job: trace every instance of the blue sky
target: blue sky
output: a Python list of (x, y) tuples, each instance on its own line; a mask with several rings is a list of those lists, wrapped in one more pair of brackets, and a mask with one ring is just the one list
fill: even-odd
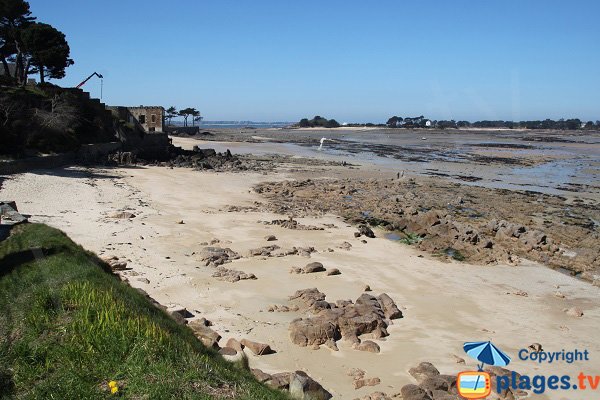
[[(575, 117), (600, 120), (600, 30), (598, 1), (519, 0), (359, 1), (347, 0), (309, 1), (257, 0), (171, 1), (139, 0), (30, 0), (31, 9), (40, 21), (51, 23), (67, 35), (75, 65), (69, 68), (65, 79), (55, 82), (64, 86), (74, 86), (95, 70), (104, 75), (104, 102), (116, 105), (196, 106), (207, 120), (294, 121), (317, 114), (343, 122), (385, 122), (391, 115), (410, 116), (424, 115), (433, 119), (529, 119)], [(85, 86), (93, 95), (100, 97), (100, 83), (94, 79)]]

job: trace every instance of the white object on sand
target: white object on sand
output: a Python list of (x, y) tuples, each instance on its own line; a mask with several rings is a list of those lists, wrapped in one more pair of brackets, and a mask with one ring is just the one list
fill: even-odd
[(322, 149), (322, 147), (325, 141), (328, 140), (330, 140), (324, 137), (322, 139), (321, 137), (320, 143), (320, 147), (319, 145), (318, 151), (321, 151)]

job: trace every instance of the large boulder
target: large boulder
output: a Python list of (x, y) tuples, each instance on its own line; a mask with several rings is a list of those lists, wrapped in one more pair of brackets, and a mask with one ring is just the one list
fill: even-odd
[(289, 388), (290, 396), (296, 400), (327, 400), (332, 398), (332, 395), (317, 382), (311, 378), (305, 373), (302, 371), (297, 371), (290, 374)]
[(423, 389), (415, 384), (409, 384), (402, 387), (401, 390), (402, 400), (432, 400), (431, 396)]
[(241, 342), (242, 345), (249, 349), (256, 355), (265, 355), (274, 353), (274, 352), (270, 347), (268, 344), (265, 344), (248, 340), (249, 339), (243, 339)]
[(374, 342), (369, 340), (364, 340), (366, 341), (362, 341), (360, 344), (356, 344), (352, 347), (357, 350), (370, 352), (374, 353), (378, 353), (380, 352), (380, 348), (378, 344)]
[(321, 262), (313, 262), (308, 264), (303, 268), (302, 272), (306, 274), (311, 273), (327, 271), (326, 270)]
[(332, 349), (337, 350), (337, 346), (334, 342), (340, 337), (339, 328), (333, 322), (324, 318), (308, 318), (304, 319), (300, 318), (291, 322), (289, 327), (290, 337), (291, 341), (295, 344), (303, 347), (310, 346), (317, 349), (320, 345), (325, 344)]
[(402, 313), (397, 306), (390, 296), (385, 293), (378, 296), (378, 300), (383, 310), (386, 317), (391, 320), (404, 317)]
[(439, 376), (440, 374), (439, 370), (432, 364), (428, 362), (421, 362), (418, 366), (409, 369), (409, 374), (414, 377), (419, 384), (423, 383), (427, 378)]
[[(324, 294), (315, 288), (297, 291), (295, 295), (290, 297), (290, 300), (300, 303), (300, 310), (312, 312), (315, 317), (294, 320), (290, 325), (290, 336), (293, 342), (301, 346), (310, 346), (317, 347), (322, 344), (326, 344), (333, 349), (338, 350), (334, 342), (341, 337), (358, 346), (361, 342), (359, 336), (371, 333), (371, 337), (377, 339), (388, 336), (386, 313), (388, 318), (397, 318), (399, 311), (389, 296), (384, 294), (378, 298), (364, 292), (355, 302), (343, 300), (333, 303), (326, 302)], [(372, 342), (359, 349), (369, 351), (376, 351), (378, 346)]]
[(210, 328), (206, 326), (204, 321), (197, 320), (192, 322), (188, 325), (192, 330), (197, 338), (198, 337), (206, 347), (216, 348), (217, 349), (219, 348), (218, 343), (221, 338), (220, 334)]

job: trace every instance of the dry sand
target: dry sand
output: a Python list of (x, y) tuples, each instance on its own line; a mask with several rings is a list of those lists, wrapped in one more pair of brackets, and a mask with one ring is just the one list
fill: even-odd
[[(225, 341), (230, 337), (251, 339), (269, 344), (278, 353), (264, 356), (250, 356), (250, 365), (271, 372), (304, 370), (340, 399), (352, 399), (377, 391), (396, 394), (404, 384), (415, 382), (406, 370), (422, 361), (431, 361), (445, 374), (475, 368), (475, 362), (462, 352), (464, 341), (492, 340), (514, 358), (509, 368), (531, 375), (569, 374), (574, 378), (581, 371), (596, 375), (600, 370), (600, 345), (597, 332), (600, 325), (599, 288), (534, 263), (518, 266), (478, 266), (441, 262), (409, 247), (383, 238), (368, 239), (366, 245), (352, 235), (356, 230), (335, 216), (300, 219), (303, 224), (322, 226), (333, 223), (336, 227), (313, 231), (291, 230), (258, 222), (287, 216), (253, 212), (227, 212), (222, 209), (229, 205), (244, 206), (265, 200), (250, 190), (252, 185), (265, 180), (261, 173), (211, 173), (159, 167), (109, 169), (83, 169), (71, 168), (32, 172), (9, 177), (0, 191), (0, 199), (16, 200), (21, 213), (32, 214), (31, 221), (47, 223), (64, 231), (77, 242), (100, 255), (114, 255), (128, 259), (132, 270), (124, 272), (132, 286), (142, 288), (162, 304), (184, 306), (198, 317), (208, 318)], [(297, 312), (267, 313), (268, 306), (288, 304), (287, 298), (299, 289), (314, 287), (327, 294), (327, 300), (357, 299), (366, 283), (376, 295), (385, 292), (393, 298), (405, 314), (388, 329), (390, 336), (379, 342), (381, 354), (356, 351), (342, 340), (336, 353), (322, 345), (320, 350), (299, 347), (291, 343), (288, 334), (288, 322), (300, 316)], [(213, 240), (244, 255), (248, 249), (274, 244), (284, 248), (295, 246), (313, 246), (318, 250), (311, 257), (291, 256), (280, 258), (244, 257), (224, 266), (256, 274), (257, 280), (228, 283), (211, 277), (213, 269), (202, 265), (197, 256), (203, 243)], [(571, 364), (562, 362), (543, 366), (517, 359), (517, 351), (535, 342), (541, 343), (546, 351), (588, 349), (591, 355), (590, 361)], [(324, 273), (291, 275), (289, 269), (313, 261), (322, 262), (326, 268), (339, 268), (342, 275), (326, 277)], [(381, 377), (380, 385), (355, 390), (347, 373), (352, 368), (363, 368), (369, 377)], [(545, 397), (534, 395), (530, 398), (575, 399), (569, 393), (547, 391)], [(586, 314), (581, 318), (567, 316), (562, 309), (578, 305)], [(137, 215), (132, 219), (112, 219), (108, 215), (125, 209)], [(580, 392), (576, 399), (598, 399), (597, 394)], [(337, 248), (344, 240), (352, 244), (350, 251)], [(269, 175), (268, 180), (291, 178), (286, 174)], [(455, 363), (454, 354), (466, 359), (466, 366)], [(275, 242), (266, 242), (264, 237), (272, 233), (279, 239)], [(564, 299), (553, 295), (558, 289), (565, 295)], [(524, 290), (529, 296), (515, 295)]]

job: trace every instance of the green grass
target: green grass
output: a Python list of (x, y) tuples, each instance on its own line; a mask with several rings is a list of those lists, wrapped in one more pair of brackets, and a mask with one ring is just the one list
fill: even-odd
[(404, 236), (398, 241), (400, 242), (408, 245), (412, 245), (417, 243), (421, 241), (422, 237), (414, 233), (410, 232), (403, 232)]
[[(138, 292), (108, 272), (105, 265), (92, 254), (85, 251), (60, 231), (41, 224), (26, 224), (14, 228), (11, 237), (0, 243), (0, 398), (47, 399), (85, 399), (122, 397), (136, 399), (190, 398), (199, 399), (227, 398), (242, 399), (287, 399), (286, 395), (259, 384), (245, 368), (225, 362), (214, 350), (205, 348), (187, 327), (179, 326)], [(119, 390), (116, 395), (111, 395), (107, 383), (112, 380), (118, 382)]]

